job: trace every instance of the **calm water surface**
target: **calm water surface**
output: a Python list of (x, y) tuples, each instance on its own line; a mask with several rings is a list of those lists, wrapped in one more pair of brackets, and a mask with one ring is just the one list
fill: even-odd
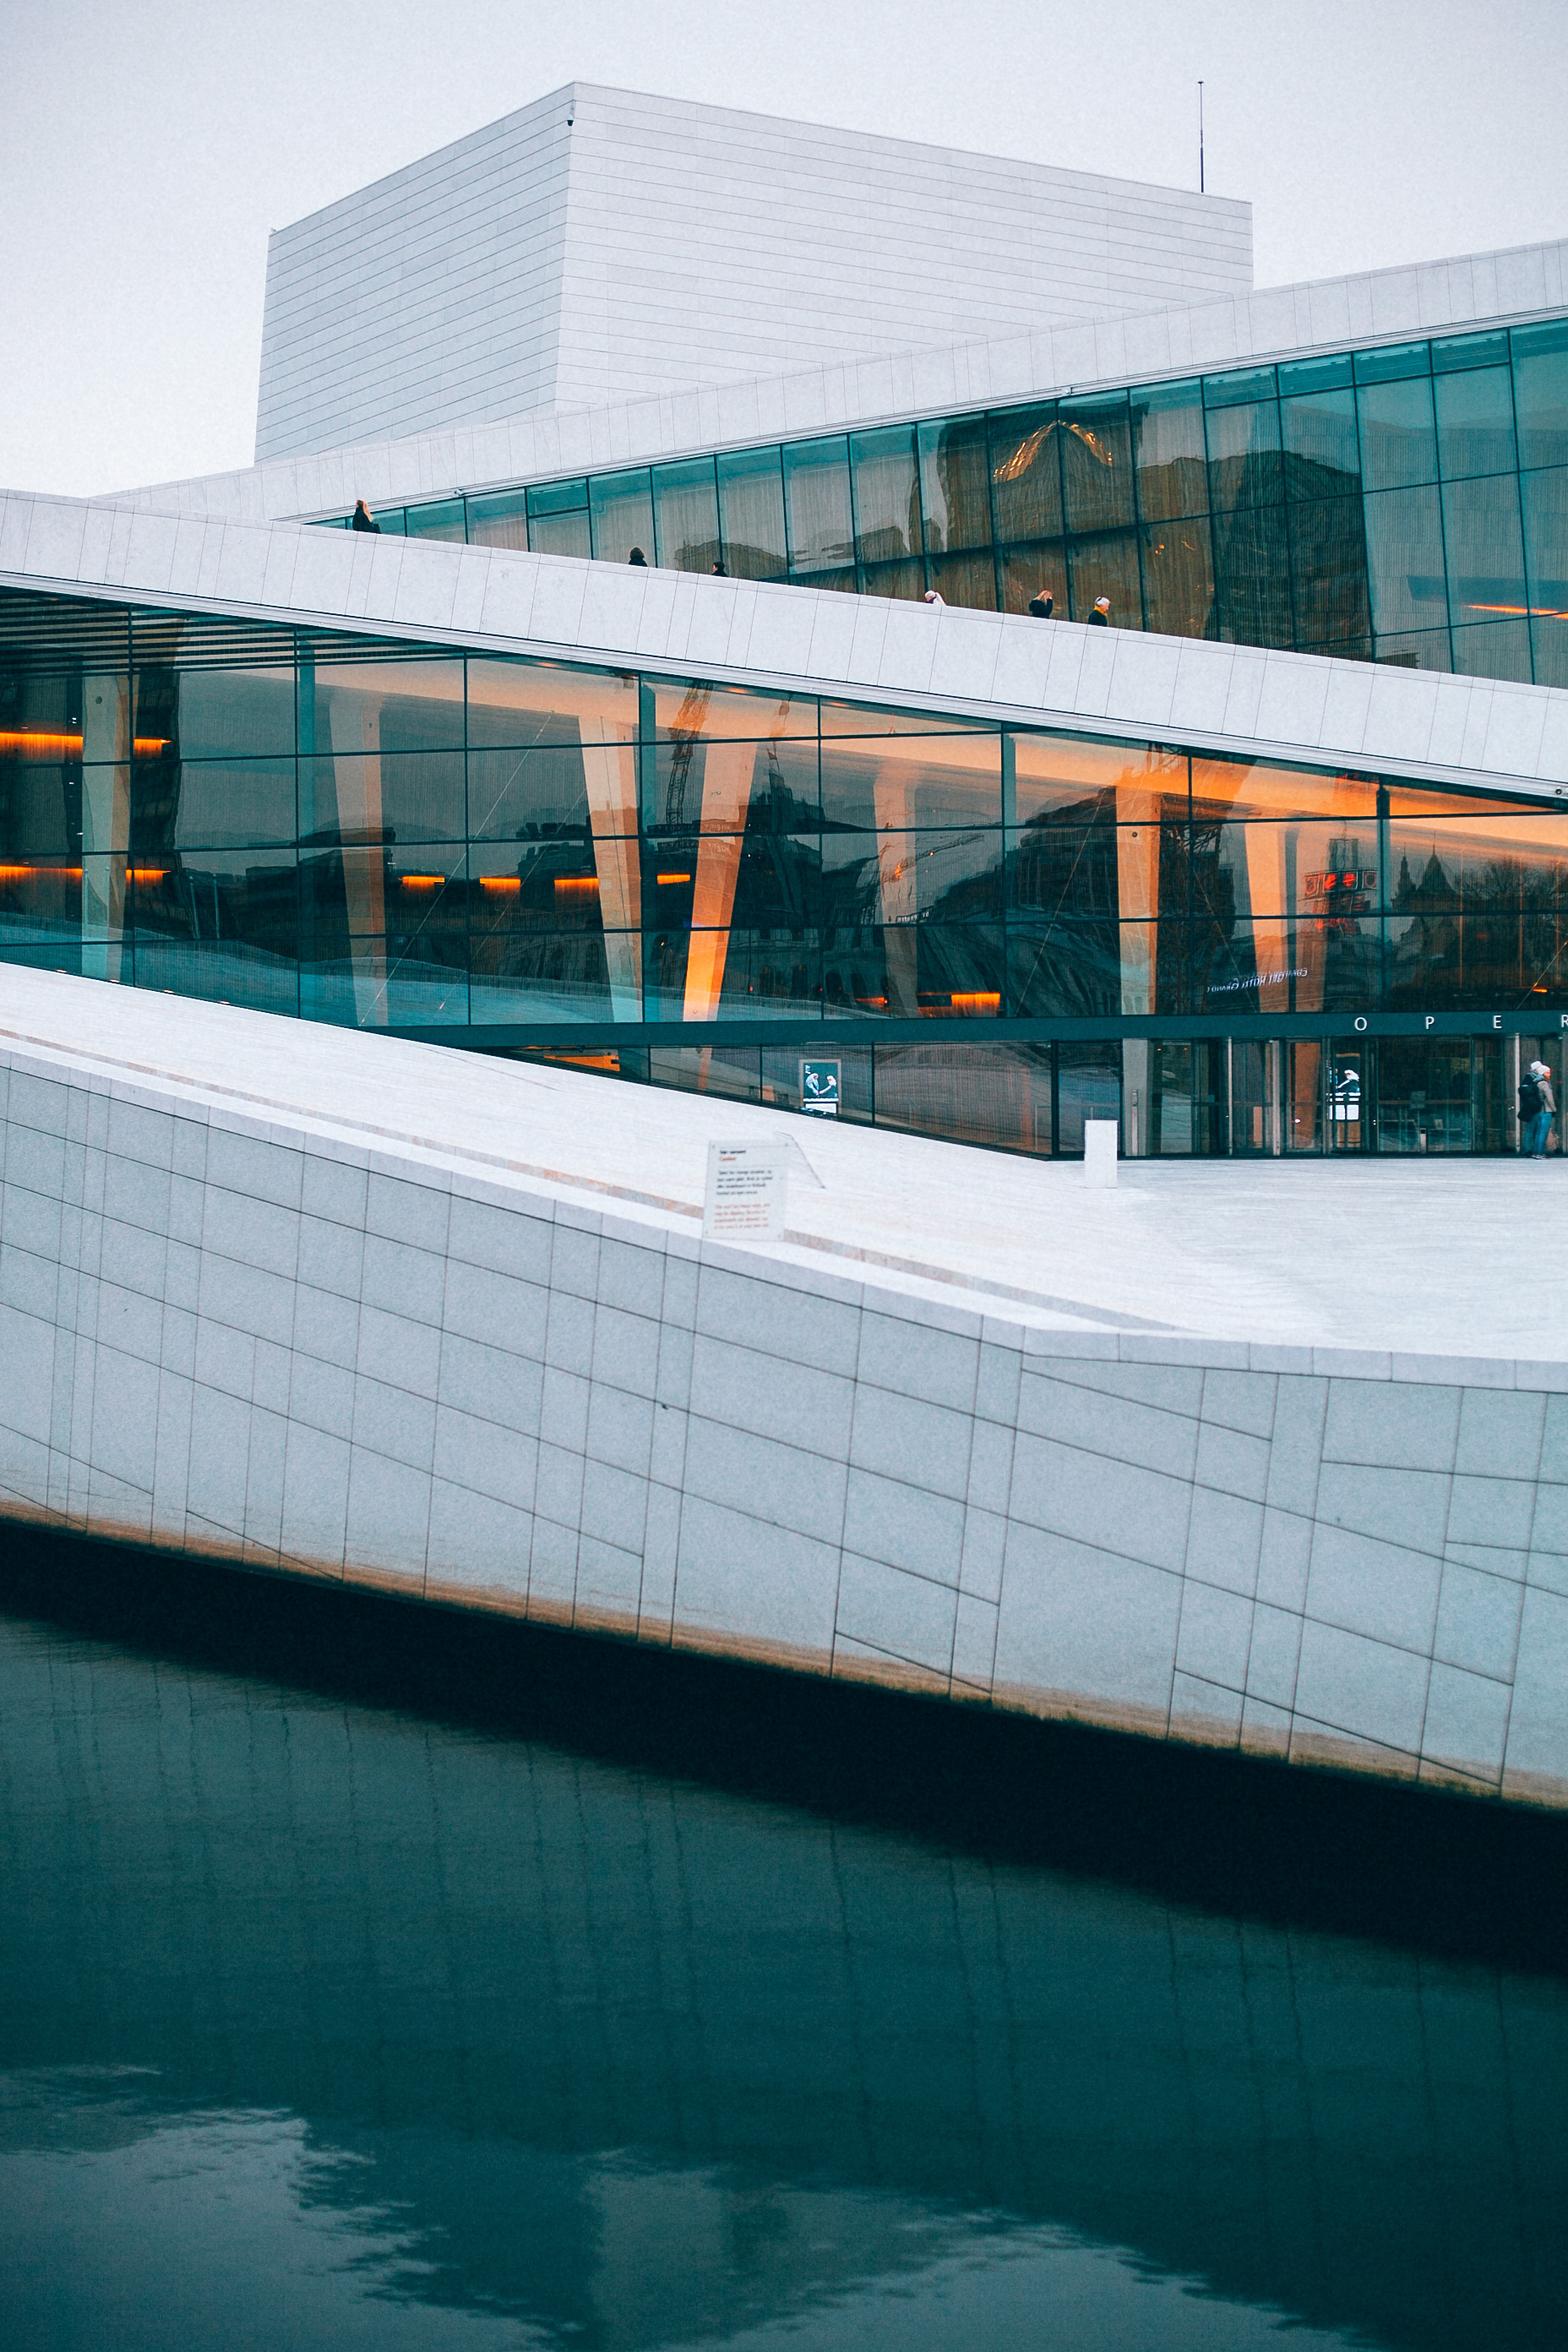
[(196, 2347), (750, 2347), (1244, 2352), (1265, 2345), (1560, 2348), (1568, 2338), (1568, 1985), (1561, 1977), (1304, 1927), (1264, 1924), (1068, 1872), (946, 1850), (910, 1833), (365, 1696), (348, 1670), (336, 1688), (256, 1671), (28, 1614), (0, 1618), (0, 2327), (11, 2352)]

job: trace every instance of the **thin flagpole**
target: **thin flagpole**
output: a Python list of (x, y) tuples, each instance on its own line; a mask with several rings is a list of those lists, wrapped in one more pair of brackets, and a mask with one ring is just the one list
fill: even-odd
[(1204, 124), (1204, 81), (1200, 79), (1198, 82), (1199, 108), (1200, 193), (1205, 193)]

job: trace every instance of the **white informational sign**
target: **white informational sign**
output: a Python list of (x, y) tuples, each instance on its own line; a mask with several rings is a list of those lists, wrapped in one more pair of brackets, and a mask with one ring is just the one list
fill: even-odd
[(1084, 1181), (1091, 1186), (1114, 1187), (1118, 1181), (1118, 1154), (1119, 1127), (1117, 1121), (1087, 1119), (1084, 1124)]
[(710, 1144), (703, 1221), (703, 1239), (753, 1241), (782, 1238), (784, 1233), (787, 1173), (787, 1156), (778, 1146)]

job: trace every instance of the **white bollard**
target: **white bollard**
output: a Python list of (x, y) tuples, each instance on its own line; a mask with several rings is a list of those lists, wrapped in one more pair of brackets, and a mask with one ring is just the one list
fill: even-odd
[(1084, 1123), (1084, 1180), (1087, 1184), (1099, 1187), (1114, 1187), (1118, 1181), (1118, 1150), (1119, 1126), (1116, 1120), (1090, 1119)]

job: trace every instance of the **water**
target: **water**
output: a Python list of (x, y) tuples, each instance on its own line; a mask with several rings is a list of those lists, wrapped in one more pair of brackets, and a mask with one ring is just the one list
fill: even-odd
[[(1054, 1812), (1092, 1813), (1091, 1788), (1121, 1769), (1103, 1742), (1026, 1790), (1012, 1828), (998, 1820), (996, 1759), (974, 1762), (995, 1834), (929, 1803), (929, 1718), (868, 1701), (858, 1723), (763, 1683), (647, 1679), (643, 1666), (366, 1603), (189, 1574), (151, 1583), (115, 1562), (48, 1602), (11, 1586), (0, 1630), (0, 2331), (16, 2352), (528, 2347), (739, 2347), (1248, 2352), (1266, 2346), (1528, 2347), (1566, 2341), (1568, 1991), (1552, 1912), (1513, 1953), (1492, 1892), (1471, 1914), (1438, 1872), (1387, 1918), (1331, 1805), (1302, 1818), (1238, 1806), (1213, 1843), (1251, 1880), (1277, 1852), (1267, 1904), (1225, 1903), (1173, 1811), (1121, 1847), (1105, 1822), (1129, 1801), (1149, 1824), (1155, 1780), (1122, 1781), (1090, 1827), (1111, 1871), (1051, 1861)], [(1322, 1924), (1317, 1887), (1350, 1877), (1382, 1933)]]

